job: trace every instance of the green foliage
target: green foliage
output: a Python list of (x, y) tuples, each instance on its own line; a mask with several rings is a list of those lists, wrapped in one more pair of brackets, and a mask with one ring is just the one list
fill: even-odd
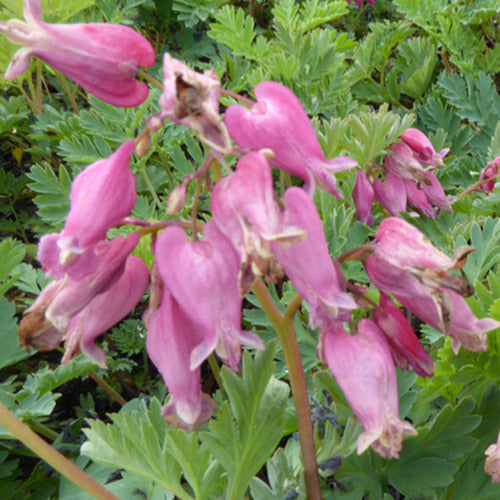
[(8, 238), (0, 242), (0, 254), (2, 258), (0, 261), (0, 296), (4, 295), (7, 290), (16, 282), (20, 275), (21, 274), (13, 274), (14, 270), (24, 259), (26, 252), (26, 245), (16, 240)]
[(240, 378), (225, 368), (220, 373), (230, 402), (224, 402), (215, 420), (209, 423), (209, 432), (202, 432), (201, 437), (226, 471), (228, 478), (227, 492), (230, 498), (242, 498), (252, 478), (260, 469), (271, 455), (282, 436), (284, 425), (284, 411), (289, 392), (288, 386), (272, 377), (275, 346), (268, 345), (266, 351), (256, 353), (253, 363), (249, 353), (244, 351), (242, 363), (242, 377)]
[(0, 351), (0, 370), (30, 356), (25, 349), (18, 346), (17, 327), (15, 315), (15, 308), (14, 304), (9, 302), (5, 297), (0, 297), (0, 341), (2, 348)]

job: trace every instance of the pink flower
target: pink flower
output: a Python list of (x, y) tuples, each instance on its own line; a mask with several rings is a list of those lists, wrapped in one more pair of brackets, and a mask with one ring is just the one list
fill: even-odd
[(176, 426), (189, 429), (196, 428), (209, 418), (215, 407), (215, 402), (209, 398), (202, 399), (201, 384), (201, 369), (199, 365), (195, 367), (191, 367), (191, 355), (198, 345), (203, 342), (203, 335), (196, 324), (192, 322), (189, 315), (184, 312), (167, 288), (163, 287), (161, 294), (161, 301), (158, 308), (150, 313), (146, 345), (149, 356), (161, 374), (171, 396), (169, 403), (163, 407), (162, 413), (168, 422)]
[(385, 170), (404, 180), (417, 181), (425, 180), (424, 173), (435, 168), (434, 166), (424, 168), (415, 157), (410, 147), (404, 143), (399, 142), (394, 144), (392, 147), (392, 155), (386, 155), (384, 162)]
[(51, 24), (42, 22), (40, 0), (24, 0), (24, 16), (27, 22), (12, 20), (0, 24), (0, 29), (11, 42), (25, 46), (16, 52), (5, 74), (5, 79), (11, 79), (21, 75), (28, 70), (30, 56), (34, 55), (79, 84), (87, 91), (104, 101), (117, 106), (131, 107), (139, 105), (147, 98), (149, 88), (146, 84), (135, 79), (138, 66), (152, 66), (155, 61), (155, 53), (150, 43), (139, 33), (125, 26), (101, 23), (97, 24)]
[(340, 270), (334, 264), (330, 256), (319, 215), (313, 202), (301, 188), (293, 187), (287, 190), (284, 197), (286, 205), (284, 216), (284, 224), (288, 226), (295, 226), (307, 232), (307, 236), (301, 241), (292, 246), (282, 247), (277, 241), (272, 244), (273, 250), (279, 262), (299, 293), (310, 306), (309, 319), (312, 328), (329, 329), (338, 318), (341, 313), (348, 313), (358, 307), (355, 301), (346, 293), (342, 291), (344, 279)]
[[(141, 298), (145, 290), (144, 281), (147, 285), (147, 272), (142, 264), (127, 259), (139, 240), (139, 233), (133, 233), (124, 238), (118, 236), (109, 241), (99, 242), (95, 247), (97, 263), (96, 270), (81, 279), (73, 279), (67, 275), (52, 282), (44, 289), (36, 300), (25, 312), (19, 328), (19, 336), (21, 345), (32, 346), (39, 350), (51, 350), (57, 346), (65, 334), (72, 335), (75, 342), (81, 338), (85, 349), (92, 354), (88, 339), (94, 339), (127, 314)], [(123, 289), (128, 286), (134, 288), (134, 292), (129, 291), (128, 296), (124, 298)], [(83, 312), (79, 320), (71, 324), (75, 317), (88, 306), (88, 312)], [(108, 298), (95, 299), (106, 292), (110, 294)], [(130, 262), (124, 279), (123, 274), (127, 267), (126, 262)], [(122, 277), (121, 285), (117, 289), (117, 284)], [(102, 358), (95, 357), (100, 363)], [(106, 327), (97, 333), (100, 327)], [(112, 318), (117, 320), (110, 324)], [(77, 329), (81, 333), (73, 333)]]
[(403, 296), (396, 296), (399, 302), (407, 309), (434, 328), (453, 338), (451, 346), (456, 354), (460, 347), (472, 352), (487, 351), (486, 332), (500, 327), (500, 322), (490, 318), (476, 318), (463, 298), (453, 290), (442, 288), (433, 295), (439, 296), (439, 301), (422, 298), (410, 298)]
[(492, 476), (492, 483), (500, 483), (500, 434), (499, 432), (497, 443), (491, 445), (486, 449), (485, 453), (488, 457), (485, 462), (485, 466), (484, 469), (486, 473)]
[(65, 336), (65, 353), (62, 360), (62, 364), (66, 364), (79, 350), (102, 368), (106, 367), (105, 353), (95, 345), (96, 338), (108, 330), (123, 319), (134, 308), (144, 295), (149, 281), (149, 272), (144, 262), (138, 257), (131, 256), (126, 259), (125, 268), (122, 275), (110, 288), (94, 297), (81, 311), (72, 318)]
[(429, 183), (421, 183), (421, 188), (431, 205), (435, 206), (439, 209), (445, 210), (451, 213), (452, 211), (450, 204), (456, 199), (450, 199), (447, 197), (441, 184), (437, 178), (432, 172), (424, 173), (425, 179), (426, 177)]
[(395, 216), (400, 212), (406, 212), (406, 193), (404, 181), (389, 172), (386, 175), (386, 182), (376, 178), (373, 184), (374, 195), (377, 200), (390, 214)]
[(346, 157), (339, 157), (328, 161), (324, 156), (312, 125), (299, 100), (287, 87), (275, 82), (263, 82), (255, 87), (255, 95), (258, 102), (248, 109), (240, 105), (232, 105), (226, 111), (224, 120), (232, 138), (240, 148), (258, 151), (262, 149), (271, 149), (275, 155), (269, 162), (274, 166), (304, 180), (307, 192), (312, 195), (316, 186), (340, 198), (342, 198), (336, 187), (334, 177), (330, 174), (355, 167), (357, 162)]
[(450, 150), (446, 148), (437, 153), (432, 144), (426, 135), (417, 129), (413, 128), (410, 128), (401, 135), (401, 139), (411, 148), (416, 159), (421, 163), (437, 166), (438, 165), (443, 165), (442, 159)]
[(94, 247), (96, 243), (104, 239), (108, 230), (119, 222), (130, 213), (136, 202), (136, 184), (135, 177), (129, 167), (129, 162), (134, 149), (134, 141), (127, 141), (109, 158), (100, 160), (84, 169), (74, 180), (70, 194), (71, 206), (63, 231), (59, 234), (55, 233), (45, 235), (39, 242), (38, 258), (48, 276), (62, 277), (67, 273), (77, 280), (96, 270), (97, 262)]
[(374, 321), (380, 329), (386, 336), (395, 362), (402, 370), (408, 370), (408, 363), (413, 367), (416, 373), (423, 377), (433, 377), (433, 364), (432, 360), (420, 343), (418, 338), (405, 317), (389, 297), (385, 294), (381, 292), (380, 299), (380, 309), (374, 314)]
[(213, 217), (220, 230), (231, 240), (240, 257), (242, 265), (238, 280), (241, 296), (246, 295), (253, 284), (256, 275), (262, 275), (270, 282), (282, 276), (282, 269), (276, 262), (271, 247), (271, 241), (280, 241), (284, 244), (293, 244), (305, 235), (304, 231), (293, 227), (289, 228), (283, 225), (281, 213), (274, 199), (273, 182), (270, 168), (265, 158), (257, 153), (249, 153), (239, 160), (235, 172), (218, 182), (213, 192), (211, 202)]
[(194, 71), (178, 60), (166, 53), (163, 60), (164, 80), (164, 89), (160, 101), (161, 107), (160, 120), (167, 118), (176, 123), (180, 123), (196, 131), (201, 138), (210, 146), (224, 153), (230, 152), (232, 148), (228, 134), (219, 114), (219, 104), (220, 82), (213, 69), (207, 71), (202, 74)]
[[(363, 0), (347, 0), (349, 4), (352, 1), (354, 1), (359, 11), (360, 9), (361, 11), (363, 4)], [(375, 0), (367, 0), (367, 3), (373, 7), (377, 6)]]
[(362, 170), (358, 170), (356, 180), (352, 193), (353, 198), (357, 211), (357, 215), (356, 219), (361, 221), (361, 222), (370, 226), (374, 224), (374, 218), (370, 215), (374, 194), (374, 190), (372, 185)]
[(358, 454), (362, 453), (370, 446), (384, 458), (398, 458), (402, 443), (405, 434), (416, 435), (416, 431), (410, 423), (399, 419), (398, 394), (396, 376), (391, 354), (386, 339), (375, 323), (363, 318), (358, 325), (358, 334), (351, 336), (338, 324), (324, 333), (322, 358), (323, 356), (357, 417), (365, 428), (358, 440)]
[(495, 184), (498, 178), (498, 171), (500, 163), (500, 155), (493, 160), (487, 164), (485, 168), (480, 172), (479, 181), (486, 181), (480, 185), (479, 189), (484, 192), (493, 192)]
[(190, 351), (190, 369), (198, 367), (214, 350), (235, 371), (241, 356), (240, 347), (242, 343), (261, 349), (263, 345), (257, 335), (241, 330), (241, 311), (242, 301), (237, 286), (237, 280), (239, 265), (237, 255), (231, 244), (216, 227), (214, 222), (205, 225), (203, 241), (190, 242), (185, 232), (178, 227), (167, 228), (159, 235), (155, 248), (155, 254), (160, 275), (165, 285), (183, 310), (199, 330), (202, 340)]
[(415, 208), (422, 211), (422, 213), (428, 217), (435, 218), (434, 210), (429, 201), (425, 193), (422, 189), (418, 187), (416, 182), (412, 181), (404, 180), (405, 184), (407, 199), (408, 203)]

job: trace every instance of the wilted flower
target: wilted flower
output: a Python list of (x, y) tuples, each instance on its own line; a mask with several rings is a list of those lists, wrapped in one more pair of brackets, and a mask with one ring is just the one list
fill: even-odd
[(126, 259), (125, 268), (122, 275), (110, 288), (94, 297), (81, 311), (72, 318), (67, 331), (63, 338), (65, 342), (65, 353), (62, 360), (63, 364), (67, 363), (79, 350), (102, 368), (106, 367), (105, 353), (95, 345), (96, 338), (123, 319), (137, 304), (145, 293), (149, 279), (149, 273), (144, 261), (137, 257), (131, 256)]
[(488, 457), (485, 462), (485, 466), (484, 469), (486, 473), (492, 476), (492, 483), (500, 483), (500, 434), (499, 432), (497, 443), (491, 445), (486, 449), (485, 453)]
[[(67, 275), (52, 282), (44, 289), (36, 300), (25, 312), (19, 328), (20, 343), (28, 347), (32, 346), (40, 350), (50, 350), (56, 347), (62, 338), (69, 330), (71, 321), (100, 294), (110, 290), (123, 275), (127, 258), (137, 244), (139, 237), (138, 233), (133, 233), (124, 238), (118, 236), (109, 241), (103, 241), (98, 243), (95, 248), (97, 263), (96, 270), (81, 279), (73, 279)], [(122, 304), (111, 307), (104, 314), (102, 322), (109, 323), (109, 315), (116, 317), (118, 309), (123, 312)], [(137, 265), (132, 263), (133, 268), (129, 270), (128, 279), (133, 279), (140, 289), (141, 282)], [(136, 305), (134, 304), (123, 315), (130, 311)], [(101, 310), (99, 305), (97, 309)]]
[(269, 161), (272, 165), (304, 180), (306, 191), (312, 196), (316, 183), (319, 188), (341, 198), (335, 184), (333, 173), (355, 167), (357, 162), (349, 158), (340, 156), (331, 160), (325, 158), (311, 123), (299, 100), (291, 90), (276, 82), (263, 82), (255, 87), (255, 95), (258, 102), (249, 109), (240, 105), (232, 105), (226, 111), (224, 120), (232, 138), (240, 148), (255, 150), (270, 149), (274, 152), (274, 157)]
[(155, 61), (154, 49), (144, 37), (132, 29), (125, 26), (104, 23), (86, 24), (49, 24), (41, 21), (41, 0), (24, 0), (24, 16), (27, 22), (12, 20), (0, 23), (0, 30), (11, 42), (25, 46), (16, 52), (5, 74), (5, 79), (11, 79), (21, 75), (28, 70), (29, 60), (32, 55), (38, 57), (80, 85), (87, 91), (104, 101), (117, 106), (129, 107), (140, 105), (147, 97), (149, 88), (146, 84), (135, 79), (138, 66), (151, 67)]
[(134, 149), (134, 142), (129, 140), (108, 158), (100, 160), (84, 169), (73, 181), (70, 198), (71, 204), (64, 228), (62, 232), (49, 234), (42, 237), (39, 244), (38, 257), (47, 276), (63, 277), (67, 272), (72, 278), (79, 279), (96, 270), (97, 260), (94, 248), (95, 244), (104, 239), (108, 230), (129, 215), (136, 202), (136, 183), (135, 178), (129, 166), (129, 162)]
[(500, 163), (500, 155), (493, 160), (487, 164), (485, 168), (480, 172), (479, 181), (484, 181), (484, 183), (480, 185), (479, 189), (484, 192), (492, 192), (497, 181), (498, 177), (498, 171)]
[(443, 164), (442, 159), (450, 150), (446, 148), (437, 153), (427, 136), (419, 130), (414, 128), (410, 128), (401, 135), (401, 139), (411, 148), (416, 159), (421, 163), (437, 166)]
[(283, 216), (285, 225), (298, 227), (307, 233), (306, 237), (296, 244), (289, 246), (282, 246), (277, 242), (273, 242), (272, 247), (276, 257), (298, 292), (310, 306), (309, 319), (312, 328), (329, 329), (342, 312), (347, 313), (358, 307), (356, 303), (348, 294), (341, 290), (344, 284), (340, 269), (336, 268), (330, 256), (319, 215), (313, 202), (301, 188), (293, 187), (287, 190), (284, 197), (286, 206)]
[(384, 336), (375, 323), (367, 319), (362, 319), (358, 325), (358, 334), (351, 336), (338, 324), (323, 333), (322, 354), (353, 410), (365, 429), (358, 439), (358, 454), (362, 453), (370, 446), (384, 458), (398, 458), (402, 443), (405, 434), (415, 435), (417, 432), (409, 422), (399, 420), (398, 394), (396, 374), (390, 351)]
[(276, 262), (271, 247), (271, 241), (280, 241), (284, 244), (293, 244), (305, 236), (304, 230), (283, 226), (281, 213), (274, 199), (271, 171), (266, 159), (258, 153), (249, 153), (239, 160), (235, 172), (219, 181), (213, 192), (211, 202), (213, 217), (220, 230), (231, 240), (241, 259), (241, 269), (238, 280), (241, 296), (246, 295), (254, 282), (255, 275), (261, 275), (271, 282), (282, 276), (282, 269)]
[(214, 222), (205, 225), (203, 241), (190, 242), (185, 232), (178, 227), (169, 227), (160, 234), (155, 246), (155, 254), (159, 273), (165, 285), (200, 333), (200, 340), (190, 353), (190, 368), (195, 370), (214, 350), (235, 371), (241, 357), (240, 346), (244, 344), (259, 348), (263, 347), (261, 340), (254, 333), (241, 331), (241, 312), (242, 300), (238, 292), (237, 283), (239, 260), (231, 244), (217, 228)]
[(180, 123), (192, 129), (210, 146), (224, 153), (230, 152), (232, 148), (228, 134), (219, 114), (219, 104), (220, 82), (213, 69), (208, 70), (202, 74), (194, 71), (178, 60), (166, 53), (163, 60), (164, 80), (163, 94), (160, 99), (161, 111), (159, 118), (163, 120), (167, 118), (176, 123)]

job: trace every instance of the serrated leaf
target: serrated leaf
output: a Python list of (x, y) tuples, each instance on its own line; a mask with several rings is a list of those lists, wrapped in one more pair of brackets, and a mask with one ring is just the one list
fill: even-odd
[(252, 478), (260, 469), (271, 455), (282, 436), (284, 425), (284, 416), (289, 390), (287, 385), (272, 377), (275, 343), (268, 346), (264, 352), (257, 352), (253, 361), (248, 351), (243, 353), (242, 378), (224, 368), (220, 371), (229, 400), (223, 404), (215, 419), (209, 423), (209, 432), (201, 432), (200, 437), (216, 457), (227, 472), (228, 477), (227, 496), (233, 498), (242, 498)]
[(0, 297), (0, 345), (3, 347), (0, 350), (0, 369), (1, 369), (16, 363), (21, 360), (31, 356), (24, 348), (18, 346), (19, 342), (17, 334), (17, 322), (15, 317), (16, 309), (14, 304), (10, 302), (4, 297)]
[[(26, 252), (26, 245), (16, 240), (9, 238), (5, 238), (0, 244), (0, 253), (1, 257), (0, 262), (0, 296), (4, 294), (12, 285), (19, 276), (11, 276), (14, 270), (24, 259)], [(8, 279), (10, 275), (12, 279)]]

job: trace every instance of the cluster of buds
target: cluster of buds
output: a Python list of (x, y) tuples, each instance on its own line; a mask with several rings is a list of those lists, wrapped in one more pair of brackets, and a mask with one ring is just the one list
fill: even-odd
[(422, 212), (425, 216), (433, 217), (441, 210), (451, 211), (452, 200), (447, 197), (437, 177), (432, 171), (439, 166), (443, 165), (442, 158), (448, 153), (449, 149), (444, 149), (437, 153), (426, 135), (416, 129), (411, 128), (404, 132), (401, 137), (402, 141), (394, 144), (391, 149), (391, 153), (385, 157), (383, 169), (385, 180), (367, 175), (359, 170), (353, 192), (353, 197), (358, 213), (357, 219), (369, 225), (373, 224), (374, 220), (370, 213), (374, 197), (390, 214), (396, 216), (401, 212), (407, 212), (407, 204)]
[[(223, 121), (219, 113), (220, 82), (212, 69), (200, 75), (166, 54), (163, 61), (164, 76), (161, 112), (149, 121), (148, 129), (158, 129), (166, 118), (192, 128), (211, 149), (214, 157), (230, 154), (240, 157), (235, 170), (214, 185), (211, 200), (213, 220), (205, 224), (201, 236), (195, 223), (191, 225), (193, 242), (181, 227), (167, 227), (153, 238), (153, 263), (149, 307), (143, 318), (148, 328), (147, 351), (168, 387), (171, 399), (163, 408), (163, 416), (174, 425), (194, 429), (209, 418), (216, 404), (201, 391), (201, 364), (214, 352), (234, 371), (239, 365), (242, 344), (262, 350), (264, 344), (256, 334), (241, 329), (242, 300), (259, 276), (274, 283), (286, 274), (309, 307), (309, 325), (320, 330), (319, 356), (330, 368), (365, 429), (358, 442), (359, 454), (371, 446), (383, 457), (398, 457), (404, 435), (417, 433), (409, 422), (400, 421), (395, 367), (412, 368), (423, 377), (433, 375), (432, 362), (407, 320), (389, 295), (425, 322), (453, 338), (453, 349), (486, 350), (486, 332), (500, 326), (493, 318), (476, 319), (463, 299), (473, 292), (467, 281), (449, 273), (462, 267), (471, 247), (461, 247), (451, 259), (439, 251), (413, 226), (394, 216), (383, 220), (367, 253), (359, 253), (371, 282), (380, 290), (380, 305), (375, 304), (373, 319), (363, 318), (352, 336), (344, 328), (352, 322), (351, 311), (367, 304), (360, 287), (348, 284), (337, 261), (331, 259), (319, 214), (312, 200), (316, 187), (341, 198), (333, 174), (357, 166), (350, 157), (325, 158), (307, 114), (293, 92), (277, 82), (262, 82), (255, 89), (256, 102), (248, 108), (235, 103), (226, 110)], [(104, 367), (105, 355), (94, 343), (97, 337), (128, 314), (142, 298), (150, 278), (145, 262), (130, 255), (140, 238), (139, 232), (106, 240), (109, 229), (126, 219), (136, 202), (135, 179), (129, 164), (135, 145), (129, 140), (108, 158), (91, 165), (75, 178), (71, 192), (71, 206), (63, 232), (42, 237), (38, 257), (47, 276), (55, 278), (26, 312), (19, 331), (22, 344), (42, 350), (52, 349), (62, 340), (66, 340), (64, 363), (80, 350)], [(136, 80), (137, 66), (151, 66), (155, 58), (151, 46), (141, 35), (120, 25), (49, 25), (40, 20), (40, 0), (24, 0), (25, 21), (0, 23), (0, 30), (12, 41), (26, 46), (17, 52), (6, 74), (9, 79), (25, 72), (31, 55), (38, 56), (98, 97), (114, 105), (136, 106), (147, 97), (147, 85)], [(415, 128), (407, 130), (385, 160), (385, 182), (359, 172), (353, 194), (362, 222), (369, 222), (373, 195), (393, 215), (406, 210), (407, 203), (433, 218), (435, 208), (449, 210), (450, 203), (433, 172), (448, 150), (436, 152), (427, 137)], [(282, 201), (274, 194), (271, 165), (303, 180), (304, 188), (288, 187)], [(174, 193), (169, 208), (170, 215), (177, 212), (187, 196), (187, 180)], [(481, 174), (489, 180), (499, 172), (497, 159)], [(240, 149), (233, 150), (231, 138)], [(354, 290), (357, 300), (347, 293)]]

